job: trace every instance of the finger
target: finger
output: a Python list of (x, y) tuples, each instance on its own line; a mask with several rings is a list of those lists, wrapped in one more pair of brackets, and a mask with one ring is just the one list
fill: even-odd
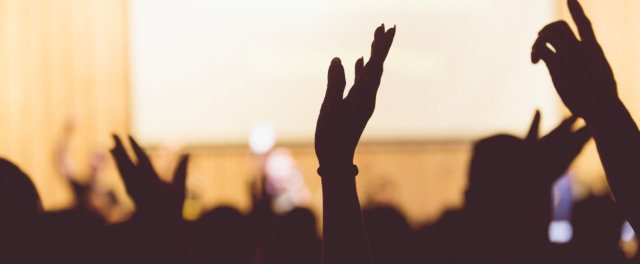
[(383, 60), (385, 60), (387, 56), (394, 39), (396, 31), (396, 25), (394, 25), (394, 27), (389, 29), (385, 34), (385, 45), (383, 51)]
[(573, 133), (574, 135), (576, 146), (579, 146), (580, 148), (585, 145), (587, 141), (591, 138), (591, 133), (587, 126), (583, 126), (583, 127), (577, 130)]
[(135, 140), (132, 136), (128, 136), (133, 149), (138, 159), (138, 165), (142, 168), (148, 169), (152, 169), (152, 166), (150, 161), (147, 155), (144, 151)]
[(334, 103), (342, 100), (346, 83), (344, 69), (339, 58), (335, 57), (331, 62), (328, 72), (328, 83), (324, 101), (324, 103)]
[(112, 135), (115, 145), (113, 149), (111, 149), (111, 153), (115, 161), (121, 177), (126, 186), (131, 186), (132, 182), (134, 175), (133, 171), (135, 166), (126, 152), (122, 143), (119, 137), (116, 134)]
[(555, 59), (556, 54), (550, 49), (546, 46), (546, 42), (544, 42), (541, 38), (537, 38), (532, 48), (531, 56), (531, 60), (534, 64), (538, 63), (541, 59), (548, 65), (553, 64), (553, 60)]
[(539, 109), (538, 111), (537, 109), (535, 114), (528, 133), (526, 140), (533, 141), (537, 140), (539, 136), (539, 127), (541, 116)]
[(576, 116), (572, 116), (562, 121), (557, 127), (544, 137), (545, 139), (556, 138), (569, 139), (566, 137), (570, 137), (571, 134), (572, 136), (571, 128), (576, 121), (577, 121), (577, 117)]
[(577, 121), (578, 117), (576, 116), (572, 116), (562, 121), (554, 130), (559, 130), (570, 131), (573, 124)]
[(569, 50), (571, 50), (579, 43), (568, 24), (564, 21), (557, 21), (546, 26), (539, 32), (538, 36), (542, 41), (550, 43), (556, 51), (556, 53), (560, 54)]
[(568, 0), (568, 4), (569, 10), (573, 19), (576, 24), (581, 40), (591, 42), (596, 42), (595, 34), (593, 30), (591, 22), (585, 14), (583, 8), (577, 0)]
[(396, 25), (393, 26), (395, 27), (388, 29), (385, 35), (387, 43), (386, 42), (387, 46), (386, 49), (388, 53), (388, 49), (389, 50), (392, 44), (395, 37), (396, 31)]
[(182, 156), (174, 172), (173, 182), (172, 185), (179, 191), (185, 191), (187, 172), (187, 167), (189, 159), (189, 155), (187, 154)]
[(384, 29), (384, 24), (377, 28), (374, 34), (374, 40), (372, 43), (371, 57), (371, 61), (381, 66), (387, 56), (394, 38), (395, 37), (396, 27), (391, 28), (385, 32)]
[(364, 58), (362, 57), (358, 59), (355, 64), (355, 81), (357, 81), (364, 67)]
[(374, 33), (374, 40), (371, 45), (371, 55), (369, 63), (370, 62), (374, 62), (380, 65), (383, 61), (383, 52), (386, 41), (385, 36), (385, 27), (383, 23), (382, 25), (377, 28), (376, 29)]
[(588, 128), (585, 126), (570, 134), (572, 136), (563, 142), (565, 147), (565, 155), (569, 155), (566, 157), (570, 157), (569, 161), (574, 159), (579, 154), (586, 143), (591, 138), (591, 134)]

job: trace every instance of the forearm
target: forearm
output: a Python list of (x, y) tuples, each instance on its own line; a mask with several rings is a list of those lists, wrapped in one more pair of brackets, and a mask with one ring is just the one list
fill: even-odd
[(357, 194), (354, 176), (332, 175), (328, 175), (322, 177), (323, 201), (323, 264), (367, 264), (372, 263), (369, 247), (363, 223), (360, 205)]
[(618, 102), (602, 114), (591, 118), (586, 119), (587, 124), (592, 132), (611, 190), (618, 203), (624, 211), (625, 215), (637, 231), (640, 229), (640, 208), (637, 203), (640, 202), (640, 134), (635, 123), (622, 102)]

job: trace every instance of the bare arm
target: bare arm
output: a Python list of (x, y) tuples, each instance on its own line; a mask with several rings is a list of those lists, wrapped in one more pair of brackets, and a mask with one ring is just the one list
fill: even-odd
[[(612, 71), (604, 54), (597, 41), (589, 20), (577, 0), (569, 0), (568, 3), (571, 14), (577, 26), (581, 40), (577, 39), (565, 21), (553, 23), (547, 26), (540, 32), (532, 51), (532, 61), (535, 63), (541, 60), (545, 62), (552, 78), (556, 90), (567, 107), (576, 115), (584, 118), (595, 140), (598, 150), (611, 190), (626, 216), (636, 231), (640, 230), (640, 134), (636, 125), (618, 96), (616, 83)], [(547, 42), (554, 47), (555, 52), (546, 47)]]
[(346, 84), (343, 66), (339, 58), (334, 58), (331, 63), (328, 74), (328, 86), (318, 119), (315, 137), (315, 147), (320, 166), (318, 172), (322, 178), (324, 223), (323, 260), (324, 264), (359, 263), (372, 263), (356, 190), (355, 179), (358, 170), (353, 163), (354, 152), (363, 131), (374, 110), (377, 90), (382, 76), (383, 63), (387, 55), (395, 34), (395, 27), (385, 31), (383, 25), (376, 29), (370, 59), (365, 66), (362, 58), (358, 60), (355, 67), (356, 77), (354, 85), (345, 99), (343, 95)]

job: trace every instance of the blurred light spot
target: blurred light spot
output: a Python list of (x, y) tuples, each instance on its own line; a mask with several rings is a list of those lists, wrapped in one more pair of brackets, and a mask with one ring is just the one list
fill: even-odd
[(254, 126), (250, 135), (249, 140), (249, 145), (252, 152), (259, 154), (263, 154), (267, 152), (274, 146), (276, 138), (275, 137), (275, 130), (272, 124), (268, 121), (258, 121)]
[(550, 241), (554, 243), (561, 244), (568, 243), (572, 238), (573, 232), (571, 223), (568, 221), (563, 220), (559, 221), (552, 221), (549, 227), (548, 234)]
[(621, 234), (623, 241), (628, 242), (632, 241), (636, 235), (633, 229), (630, 225), (628, 221), (625, 221), (625, 222), (622, 227)]

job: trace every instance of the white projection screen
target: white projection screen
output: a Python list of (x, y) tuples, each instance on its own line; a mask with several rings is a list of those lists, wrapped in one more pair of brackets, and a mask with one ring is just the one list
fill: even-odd
[(374, 29), (382, 23), (390, 26), (397, 25), (397, 34), (386, 63), (375, 112), (363, 136), (364, 141), (427, 140), (470, 140), (501, 131), (524, 135), (536, 109), (542, 109), (542, 130), (550, 130), (560, 119), (562, 110), (545, 67), (530, 63), (530, 48), (539, 30), (554, 19), (554, 4), (550, 1), (476, 0), (270, 0), (130, 0), (131, 107), (133, 131), (141, 141), (150, 144), (173, 140), (191, 144), (222, 144), (246, 142), (254, 123), (267, 120), (274, 126), (278, 142), (312, 142), (318, 112), (325, 92), (327, 70), (332, 57), (340, 57), (346, 69), (348, 87), (353, 83), (353, 66), (357, 58), (369, 55)]

